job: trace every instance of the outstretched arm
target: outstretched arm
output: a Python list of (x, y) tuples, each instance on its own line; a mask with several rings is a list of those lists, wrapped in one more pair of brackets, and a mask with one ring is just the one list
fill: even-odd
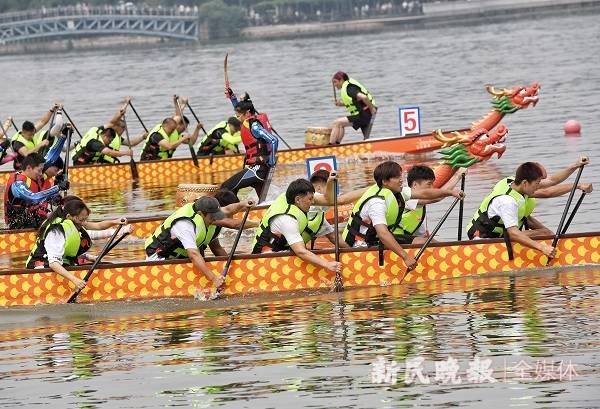
[(578, 161), (555, 174), (548, 177), (542, 180), (540, 184), (540, 188), (545, 188), (549, 187), (554, 186), (565, 181), (568, 177), (582, 165), (586, 165), (589, 163), (589, 159), (585, 156), (581, 156)]
[[(548, 187), (543, 189), (537, 189), (531, 197), (538, 198), (549, 198), (558, 197), (570, 192), (572, 188), (573, 184), (560, 184), (560, 185)], [(586, 193), (590, 193), (594, 190), (592, 184), (588, 183), (579, 183), (576, 187)]]
[(45, 158), (44, 158), (46, 163), (53, 163), (59, 158), (62, 151), (63, 146), (67, 138), (63, 135), (61, 135), (56, 142), (46, 154)]
[(270, 157), (268, 162), (269, 166), (274, 166), (276, 162), (276, 156), (278, 148), (278, 138), (274, 135), (268, 132), (258, 121), (254, 121), (251, 126), (251, 133), (255, 138), (264, 140), (266, 142), (271, 145)]
[(11, 185), (11, 191), (14, 197), (36, 204), (46, 200), (58, 194), (59, 192), (59, 186), (54, 186), (46, 190), (40, 192), (34, 193), (26, 186), (24, 182), (19, 180)]

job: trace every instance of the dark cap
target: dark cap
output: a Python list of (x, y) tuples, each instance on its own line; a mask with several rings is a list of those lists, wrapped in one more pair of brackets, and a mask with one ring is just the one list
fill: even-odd
[(345, 72), (339, 71), (334, 74), (333, 79), (341, 81), (347, 80), (348, 78), (347, 74)]
[(205, 214), (209, 214), (216, 220), (220, 220), (226, 217), (221, 209), (218, 201), (215, 197), (203, 196), (195, 201), (193, 206), (194, 212), (201, 212)]

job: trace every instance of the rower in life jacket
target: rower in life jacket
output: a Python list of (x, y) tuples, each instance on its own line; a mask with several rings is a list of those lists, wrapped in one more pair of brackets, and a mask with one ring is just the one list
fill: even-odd
[(499, 215), (495, 215), (490, 218), (488, 214), (489, 207), (495, 199), (501, 196), (507, 195), (513, 198), (519, 206), (518, 211), (518, 226), (519, 230), (527, 229), (527, 219), (534, 211), (536, 204), (536, 200), (518, 192), (510, 187), (514, 180), (515, 176), (502, 179), (496, 183), (492, 191), (485, 197), (476, 213), (467, 227), (467, 232), (469, 239), (480, 238), (499, 238), (503, 237), (505, 229), (504, 223)]
[(274, 133), (266, 113), (257, 113), (252, 102), (246, 94), (244, 99), (238, 102), (234, 94), (232, 100), (236, 112), (236, 116), (241, 122), (241, 138), (245, 148), (245, 168), (231, 177), (222, 184), (223, 187), (232, 191), (237, 194), (240, 189), (246, 187), (253, 187), (260, 199), (263, 192), (263, 188), (268, 188), (267, 177), (271, 168), (274, 168), (277, 158), (278, 138)]
[(191, 136), (187, 135), (183, 136), (183, 131), (179, 132), (179, 128), (185, 130), (190, 120), (184, 117), (179, 125), (174, 118), (169, 117), (164, 119), (162, 123), (152, 128), (147, 135), (141, 157), (142, 160), (162, 160), (171, 158), (179, 145), (183, 143), (187, 143)]
[(375, 100), (371, 93), (360, 83), (354, 79), (350, 78), (346, 73), (339, 71), (332, 77), (332, 83), (334, 87), (340, 90), (340, 102), (336, 99), (335, 104), (338, 106), (345, 106), (349, 113), (348, 116), (339, 118), (334, 121), (330, 138), (330, 144), (340, 143), (345, 133), (344, 128), (350, 126), (356, 130), (361, 129), (365, 138), (369, 138), (372, 125), (377, 108)]
[(220, 122), (207, 133), (200, 141), (197, 152), (198, 156), (218, 155), (222, 155), (229, 151), (232, 153), (239, 153), (238, 145), (242, 143), (240, 132), (241, 124), (239, 120), (235, 117), (231, 117), (226, 121)]
[(371, 186), (355, 204), (348, 222), (342, 234), (343, 238), (348, 245), (352, 247), (363, 242), (368, 246), (374, 246), (380, 243), (376, 230), (371, 219), (360, 214), (369, 200), (376, 198), (384, 200), (386, 205), (385, 219), (389, 231), (392, 232), (400, 225), (405, 204), (405, 201), (409, 198), (401, 192), (395, 193), (389, 189), (375, 184)]
[(5, 221), (10, 229), (39, 228), (48, 215), (48, 201), (57, 196), (61, 190), (67, 190), (69, 185), (67, 181), (63, 181), (57, 186), (50, 186), (49, 180), (45, 180), (43, 176), (44, 158), (39, 154), (34, 152), (28, 155), (23, 161), (23, 170), (13, 173), (7, 181), (4, 193), (4, 209)]
[(123, 156), (129, 156), (133, 153), (130, 148), (125, 151), (114, 150), (111, 146), (120, 146), (120, 143), (114, 144), (113, 143), (117, 137), (114, 129), (101, 127), (92, 127), (76, 145), (73, 152), (72, 157), (74, 165), (94, 164), (103, 163), (118, 163), (118, 157)]

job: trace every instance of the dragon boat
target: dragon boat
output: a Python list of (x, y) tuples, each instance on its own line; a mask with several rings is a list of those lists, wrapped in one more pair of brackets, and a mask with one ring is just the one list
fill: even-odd
[[(445, 147), (439, 151), (441, 158), (433, 167), (436, 176), (434, 186), (441, 187), (451, 178), (459, 167), (470, 167), (480, 162), (489, 160), (495, 155), (501, 157), (506, 149), (504, 143), (509, 130), (502, 124), (498, 124), (491, 133), (481, 127), (469, 132), (455, 132), (448, 136), (438, 130), (433, 133), (434, 137), (439, 144)], [(4, 254), (22, 251), (30, 251), (36, 239), (36, 231), (32, 229), (14, 230), (0, 229), (0, 254)], [(132, 218), (128, 219), (133, 227), (132, 236), (140, 239), (144, 239), (150, 236), (165, 218), (163, 215), (158, 217)], [(350, 217), (353, 204), (339, 206), (339, 220), (343, 221)], [(249, 217), (253, 219), (261, 219), (268, 206), (259, 206), (251, 210)], [(331, 208), (326, 216), (328, 221), (333, 222), (333, 211)]]
[[(509, 260), (504, 241), (492, 239), (431, 244), (423, 254), (416, 269), (405, 275), (405, 268), (401, 260), (391, 251), (379, 252), (377, 248), (341, 250), (340, 259), (343, 265), (342, 281), (345, 288), (397, 285), (403, 283), (420, 283), (455, 278), (463, 278), (505, 272), (514, 272), (571, 266), (596, 265), (600, 264), (600, 232), (565, 234), (557, 244), (557, 256), (549, 263), (545, 255), (516, 243), (513, 247), (514, 259)], [(210, 281), (188, 261), (144, 262), (101, 264), (94, 272), (86, 287), (78, 297), (79, 302), (151, 299), (169, 297), (193, 297), (202, 289), (209, 288)], [(231, 296), (304, 290), (328, 290), (335, 278), (335, 273), (305, 262), (291, 253), (271, 253), (267, 254), (236, 256), (230, 268), (221, 294)], [(49, 269), (0, 271), (0, 306), (18, 306), (65, 303), (74, 289), (72, 283)], [(226, 262), (226, 257), (207, 258), (208, 266), (215, 271), (222, 271)], [(81, 279), (90, 266), (80, 266), (68, 269)], [(322, 257), (334, 260), (334, 251), (318, 251)], [(418, 246), (407, 246), (408, 253), (414, 256)], [(541, 239), (549, 245), (553, 237)]]
[[(378, 152), (415, 154), (433, 151), (443, 146), (444, 142), (439, 139), (439, 135), (448, 140), (452, 140), (458, 134), (467, 139), (481, 128), (491, 131), (498, 125), (504, 116), (537, 104), (540, 85), (534, 82), (531, 86), (519, 86), (500, 90), (488, 85), (485, 90), (492, 96), (492, 110), (475, 122), (468, 128), (456, 131), (435, 131), (431, 133), (402, 137), (376, 138), (358, 142), (329, 146), (283, 150), (278, 151), (278, 163), (282, 164), (300, 162), (314, 156), (333, 155), (340, 158)], [(243, 155), (218, 155), (210, 157), (198, 157), (199, 167), (195, 167), (191, 158), (177, 158), (154, 161), (137, 161), (140, 183), (152, 183), (177, 180), (183, 178), (194, 178), (197, 183), (215, 183), (214, 172), (235, 171), (243, 167)], [(73, 167), (68, 171), (71, 183), (121, 183), (125, 181), (132, 181), (131, 168), (128, 162), (115, 164), (87, 165)], [(5, 184), (12, 171), (0, 171), (0, 183)]]

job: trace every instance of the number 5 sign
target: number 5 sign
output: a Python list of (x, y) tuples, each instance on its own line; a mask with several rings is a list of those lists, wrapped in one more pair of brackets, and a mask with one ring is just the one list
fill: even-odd
[(420, 115), (420, 107), (399, 107), (399, 123), (401, 136), (411, 135), (416, 134), (420, 134), (420, 124), (421, 120)]

